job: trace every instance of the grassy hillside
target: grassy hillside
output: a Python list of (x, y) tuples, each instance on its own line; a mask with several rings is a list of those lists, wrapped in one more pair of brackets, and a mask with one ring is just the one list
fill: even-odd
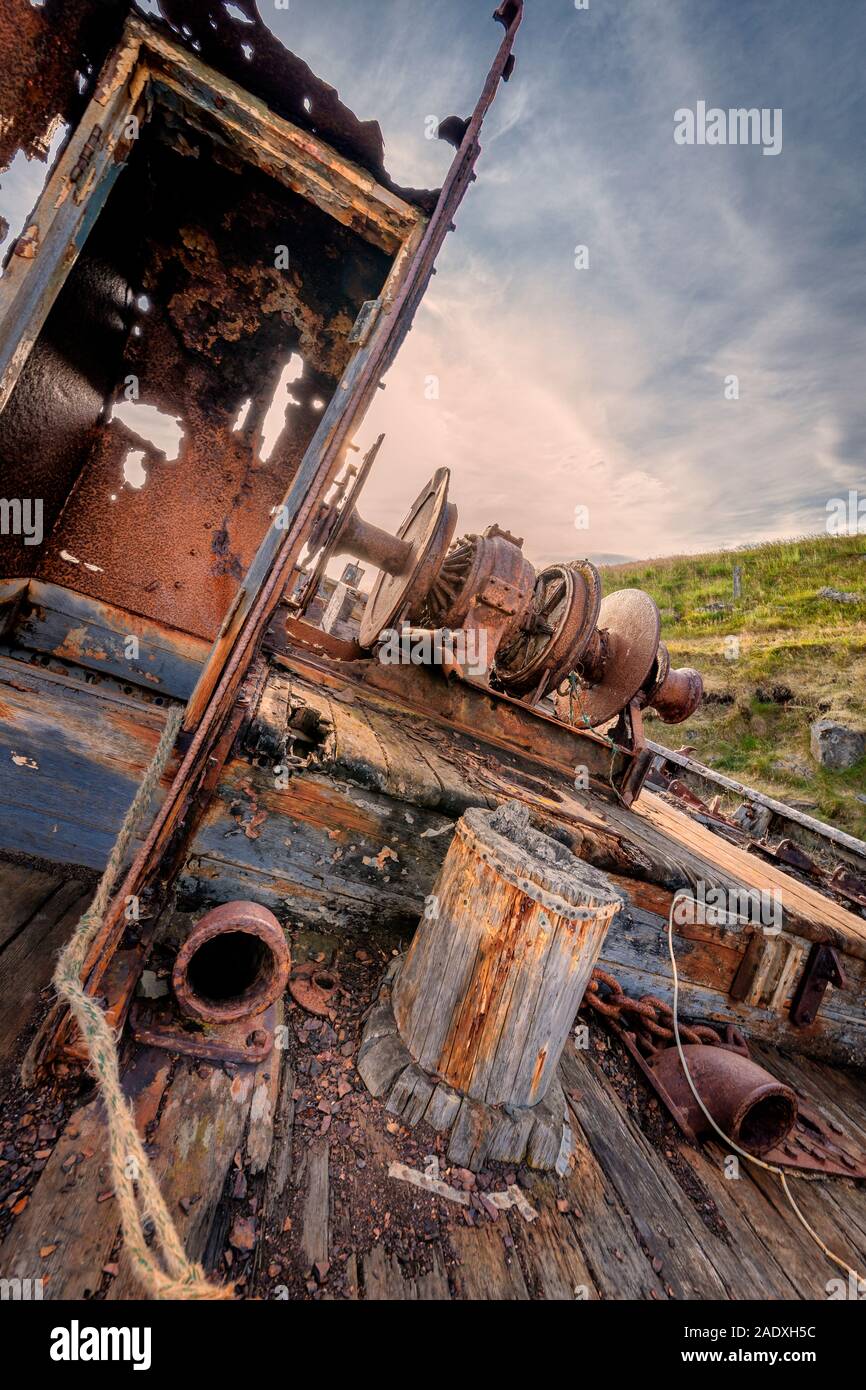
[[(693, 665), (703, 674), (708, 698), (696, 716), (681, 726), (666, 726), (656, 719), (648, 724), (648, 737), (669, 747), (694, 746), (696, 759), (866, 839), (866, 788), (866, 759), (845, 773), (822, 770), (809, 754), (809, 725), (819, 717), (833, 718), (861, 730), (866, 729), (866, 536), (820, 536), (744, 549), (605, 567), (602, 572), (605, 593), (624, 587), (646, 588), (661, 608), (663, 636), (677, 665)], [(818, 596), (822, 587), (860, 595), (859, 603), (845, 603)], [(742, 597), (734, 600), (733, 566), (742, 569)]]

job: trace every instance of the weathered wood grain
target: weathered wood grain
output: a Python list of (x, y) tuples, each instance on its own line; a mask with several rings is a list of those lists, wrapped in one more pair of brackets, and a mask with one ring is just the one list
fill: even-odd
[(507, 1251), (503, 1243), (500, 1223), (493, 1225), (486, 1224), (477, 1228), (455, 1227), (450, 1232), (449, 1240), (458, 1262), (454, 1278), (458, 1297), (464, 1300), (483, 1301), (527, 1301), (530, 1297), (516, 1253)]
[[(95, 1295), (103, 1280), (103, 1266), (111, 1259), (120, 1231), (120, 1216), (112, 1193), (105, 1120), (100, 1102), (96, 1101), (74, 1112), (45, 1167), (25, 1212), (17, 1219), (0, 1250), (0, 1277), (45, 1278), (45, 1298), (55, 1300), (79, 1300)], [(166, 1052), (147, 1050), (124, 1076), (124, 1089), (133, 1106), (140, 1133), (154, 1119), (170, 1073), (171, 1060)], [(128, 1296), (140, 1297), (140, 1289), (130, 1283)], [(40, 1249), (51, 1249), (47, 1257), (40, 1257)]]
[[(244, 1135), (255, 1085), (255, 1074), (249, 1069), (239, 1069), (235, 1076), (187, 1057), (179, 1057), (149, 1147), (153, 1170), (188, 1255), (195, 1260), (202, 1259), (232, 1163)], [(118, 1272), (106, 1296), (113, 1300), (141, 1297), (141, 1290), (127, 1254), (121, 1251)]]
[(51, 981), (57, 957), (92, 898), (92, 887), (75, 878), (57, 884), (55, 890), (0, 952), (0, 1059), (5, 1059), (13, 1048), (16, 1040), (27, 1027), (38, 1005), (40, 993)]
[[(431, 897), (432, 909), (422, 919), (393, 988), (393, 1006), (401, 1036), (421, 1067), (471, 1099), (491, 1105), (531, 1107), (547, 1095), (564, 1043), (610, 922), (621, 902), (600, 876), (543, 835), (535, 841), (510, 838), (494, 816), (471, 810), (460, 822)], [(563, 863), (549, 863), (541, 857), (553, 847), (562, 855)]]
[(374, 1245), (370, 1251), (358, 1258), (358, 1275), (365, 1301), (447, 1301), (450, 1297), (449, 1284), (441, 1250), (434, 1242), (428, 1247), (432, 1265), (430, 1272), (412, 1277), (406, 1275), (397, 1260), (386, 1252), (381, 1244)]
[(143, 774), (155, 751), (168, 709), (122, 695), (104, 686), (84, 684), (25, 664), (0, 657), (0, 849), (31, 854), (49, 861), (102, 869)]
[[(206, 642), (69, 589), (31, 579), (9, 639), (25, 650), (45, 654), (172, 699), (186, 700), (192, 690), (209, 648)], [(136, 638), (136, 646), (130, 644), (129, 638)]]
[(24, 928), (38, 909), (42, 907), (57, 890), (62, 880), (58, 875), (42, 872), (25, 866), (0, 861), (0, 951)]
[(325, 1264), (329, 1258), (330, 1193), (329, 1174), (329, 1144), (326, 1140), (312, 1142), (307, 1154), (306, 1173), (306, 1189), (303, 1202), (301, 1247), (308, 1272), (318, 1263)]
[[(562, 1064), (573, 1115), (645, 1248), (648, 1260), (660, 1261), (662, 1282), (680, 1299), (743, 1297), (742, 1267), (734, 1251), (706, 1228), (685, 1193), (586, 1055), (567, 1048)], [(668, 1237), (675, 1224), (677, 1233), (672, 1246)]]

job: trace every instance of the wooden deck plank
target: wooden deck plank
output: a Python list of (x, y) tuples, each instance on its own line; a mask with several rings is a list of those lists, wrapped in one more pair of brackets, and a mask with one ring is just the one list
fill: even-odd
[(551, 1180), (534, 1173), (526, 1195), (539, 1213), (533, 1222), (512, 1221), (511, 1232), (520, 1256), (526, 1282), (531, 1287), (534, 1297), (547, 1301), (568, 1301), (598, 1299), (601, 1295), (576, 1235), (574, 1225), (555, 1203)]
[(50, 984), (59, 951), (69, 938), (76, 924), (92, 897), (93, 888), (77, 878), (58, 883), (54, 891), (0, 954), (0, 1061), (13, 1050), (16, 1041), (28, 1026), (38, 1004), (41, 991)]
[[(167, 707), (127, 697), (104, 685), (90, 685), (17, 661), (0, 657), (0, 849), (95, 869), (102, 869), (143, 773), (152, 758), (167, 716)], [(171, 767), (164, 774), (163, 787), (170, 778)]]
[(776, 1218), (759, 1190), (751, 1183), (747, 1172), (736, 1179), (727, 1179), (720, 1167), (717, 1155), (708, 1153), (704, 1148), (697, 1149), (686, 1143), (677, 1145), (679, 1155), (692, 1169), (696, 1178), (711, 1197), (730, 1234), (730, 1245), (743, 1265), (743, 1289), (752, 1291), (740, 1296), (792, 1300), (806, 1296), (795, 1281), (795, 1271), (778, 1246), (766, 1238)]
[(17, 864), (0, 862), (0, 951), (30, 920), (56, 890), (62, 881), (60, 875), (43, 872)]
[(866, 921), (775, 865), (767, 862), (731, 843), (645, 789), (628, 815), (661, 834), (671, 847), (678, 846), (696, 862), (713, 866), (717, 875), (738, 884), (781, 891), (785, 913), (795, 919), (801, 934), (812, 940), (825, 939), (828, 932), (837, 934), (839, 943), (861, 959), (866, 958)]
[[(687, 1299), (745, 1297), (742, 1263), (724, 1241), (710, 1232), (661, 1157), (638, 1128), (594, 1063), (585, 1055), (568, 1048), (562, 1069), (571, 1089), (570, 1106), (589, 1146), (649, 1253), (648, 1258), (660, 1262), (664, 1286), (673, 1288), (675, 1297)], [(674, 1226), (679, 1227), (672, 1246), (671, 1238)]]
[[(201, 1261), (231, 1165), (244, 1136), (256, 1077), (249, 1068), (241, 1069), (233, 1076), (216, 1067), (201, 1064), (190, 1058), (179, 1057), (150, 1145), (153, 1170), (189, 1257)], [(128, 1255), (122, 1250), (119, 1260), (119, 1270), (106, 1297), (113, 1300), (141, 1297), (141, 1290)]]
[[(788, 1179), (792, 1196), (808, 1222), (830, 1251), (862, 1272), (866, 1257), (866, 1251), (858, 1231), (845, 1219), (834, 1201), (828, 1200), (824, 1190), (825, 1184), (843, 1180), (823, 1179), (808, 1181), (793, 1177)], [(837, 1265), (828, 1259), (800, 1222), (785, 1194), (778, 1177), (751, 1165), (749, 1176), (767, 1200), (780, 1224), (796, 1234), (807, 1270), (803, 1277), (804, 1286), (812, 1288), (804, 1297), (827, 1298), (827, 1281), (839, 1277), (842, 1272)]]
[(526, 1301), (530, 1298), (516, 1253), (505, 1248), (498, 1222), (477, 1227), (453, 1226), (449, 1233), (449, 1240), (458, 1263), (455, 1273), (455, 1282), (459, 1299), (474, 1301)]
[[(103, 1266), (111, 1259), (120, 1231), (119, 1212), (112, 1193), (105, 1119), (100, 1101), (94, 1101), (74, 1112), (60, 1137), (35, 1188), (28, 1207), (16, 1221), (0, 1250), (0, 1277), (46, 1278), (45, 1298), (77, 1300), (95, 1295), (103, 1281)], [(133, 1105), (139, 1132), (154, 1118), (169, 1075), (171, 1060), (168, 1053), (146, 1050), (124, 1077), (124, 1088)], [(138, 1285), (129, 1287), (130, 1297), (141, 1297)], [(51, 1251), (44, 1259), (39, 1255), (42, 1249)]]
[(358, 1263), (365, 1301), (447, 1301), (450, 1297), (449, 1284), (441, 1250), (435, 1243), (430, 1245), (432, 1268), (425, 1274), (410, 1278), (405, 1277), (398, 1261), (388, 1254), (381, 1243), (376, 1243), (369, 1252), (358, 1258)]

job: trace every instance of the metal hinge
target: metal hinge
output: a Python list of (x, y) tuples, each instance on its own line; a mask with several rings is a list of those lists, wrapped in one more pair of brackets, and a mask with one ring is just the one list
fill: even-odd
[(831, 984), (842, 990), (848, 986), (838, 953), (835, 949), (824, 943), (815, 943), (811, 950), (791, 1003), (789, 1018), (794, 1027), (807, 1027), (814, 1023), (822, 1003), (827, 987)]
[(348, 339), (350, 343), (363, 346), (366, 342), (380, 312), (382, 305), (381, 298), (367, 301), (362, 305)]
[(69, 175), (70, 182), (78, 185), (89, 169), (100, 143), (103, 133), (102, 128), (99, 124), (95, 124), (87, 138)]

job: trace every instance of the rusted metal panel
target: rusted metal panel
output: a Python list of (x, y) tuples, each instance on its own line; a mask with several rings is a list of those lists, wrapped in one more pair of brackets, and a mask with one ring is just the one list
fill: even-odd
[[(353, 350), (351, 335), (361, 307), (379, 297), (392, 254), (415, 228), (419, 212), (313, 136), (294, 128), (180, 48), (134, 19), (97, 85), (92, 101), (39, 203), (31, 258), (15, 261), (0, 285), (3, 308), (4, 390), (12, 393), (0, 429), (7, 484), (12, 490), (35, 454), (41, 476), (26, 481), (43, 498), (47, 532), (65, 509), (39, 573), (127, 609), (212, 639)], [(182, 451), (173, 468), (155, 440), (116, 420), (108, 428), (102, 416), (107, 398), (131, 396), (183, 425)], [(303, 359), (303, 377), (292, 385), (293, 410), (267, 462), (260, 457), (259, 430), (232, 428), (246, 398), (257, 428), (291, 352)], [(16, 578), (33, 572), (35, 550), (7, 539), (1, 567)], [(124, 479), (124, 463), (132, 454), (149, 475), (144, 489)], [(133, 114), (142, 127), (136, 139), (123, 132)], [(146, 316), (135, 308), (141, 290), (151, 302)], [(129, 535), (134, 534), (139, 563), (132, 566)], [(93, 332), (81, 335), (81, 319), (89, 314)], [(58, 388), (66, 408), (54, 409)], [(289, 264), (276, 264), (281, 245)]]
[(5, 0), (0, 10), (0, 50), (4, 54), (0, 81), (0, 168), (6, 168), (19, 149), (31, 158), (46, 158), (51, 129), (57, 120), (76, 121), (85, 103), (75, 76), (89, 67), (98, 72), (111, 46), (118, 41), (127, 5), (126, 0), (76, 0), (75, 4), (51, 0), (39, 8), (26, 0)]
[(261, 100), (276, 114), (317, 135), (347, 159), (360, 166), (387, 189), (429, 213), (436, 202), (435, 191), (404, 189), (393, 183), (385, 168), (383, 137), (377, 121), (361, 121), (340, 100), (336, 90), (313, 73), (309, 66), (299, 57), (285, 48), (264, 22), (253, 0), (238, 0), (237, 8), (244, 12), (246, 21), (233, 17), (219, 0), (160, 0), (167, 23), (151, 20), (151, 26), (176, 43), (184, 44), (209, 65)]
[[(267, 27), (253, 2), (245, 0), (237, 7), (245, 11), (245, 20), (231, 15), (225, 5), (213, 0), (166, 0), (161, 6), (166, 21), (149, 15), (148, 26), (253, 94), (277, 114), (319, 137), (397, 196), (429, 212), (435, 204), (435, 191), (398, 188), (384, 168), (384, 144), (376, 121), (361, 121), (340, 100), (336, 90), (314, 74), (303, 60), (289, 51)], [(5, 56), (0, 84), (0, 168), (5, 168), (19, 148), (30, 158), (45, 157), (50, 129), (58, 118), (75, 125), (91, 92), (78, 76), (98, 73), (133, 7), (128, 0), (49, 0), (37, 7), (28, 0), (5, 0), (0, 17), (0, 45)]]
[[(27, 457), (34, 414), (48, 420), (64, 456), (47, 460), (48, 526), (73, 489), (40, 567), (40, 577), (76, 587), (94, 597), (206, 638), (213, 638), (267, 526), (274, 505), (292, 477), (353, 350), (348, 339), (361, 306), (379, 293), (388, 271), (388, 256), (259, 170), (227, 161), (209, 138), (183, 142), (170, 122), (156, 109), (129, 153), (129, 165), (81, 251), (75, 273), (49, 315), (41, 341), (55, 343), (65, 318), (73, 321), (92, 300), (91, 275), (110, 267), (113, 277), (101, 321), (120, 331), (100, 388), (156, 408), (183, 429), (178, 458), (171, 460), (153, 439), (126, 424), (98, 422), (101, 392), (70, 392), (86, 414), (78, 443), (70, 440), (67, 420), (52, 421), (53, 364), (39, 375), (44, 353), (32, 353), (10, 401), (2, 435), (13, 489)], [(244, 400), (267, 401), (293, 351), (303, 360), (303, 376), (292, 384), (293, 407), (269, 458), (262, 460), (255, 435), (233, 428)], [(51, 294), (49, 259), (42, 274), (21, 285), (26, 303)], [(148, 474), (143, 488), (124, 483), (124, 461), (135, 450)], [(80, 378), (86, 381), (86, 342), (69, 344)], [(290, 249), (288, 267), (274, 261), (280, 245)], [(113, 101), (124, 89), (122, 69), (111, 87)], [(17, 355), (25, 350), (27, 334), (15, 334)], [(139, 291), (150, 301), (145, 312), (136, 307)], [(127, 50), (135, 77), (134, 35)], [(61, 217), (54, 239), (69, 231)]]

